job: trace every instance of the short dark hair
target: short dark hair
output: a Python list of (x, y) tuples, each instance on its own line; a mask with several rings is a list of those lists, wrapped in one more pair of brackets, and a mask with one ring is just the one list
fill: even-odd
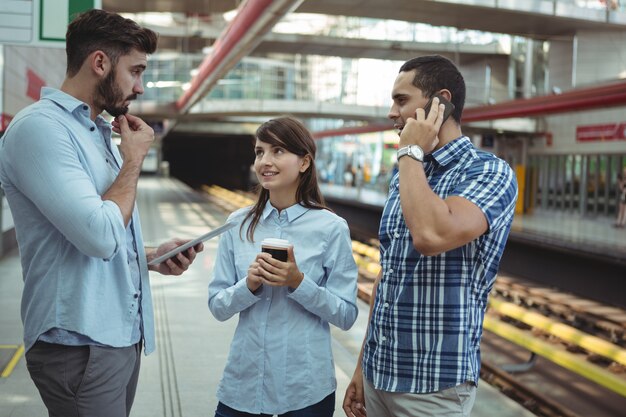
[(465, 101), (466, 91), (465, 83), (463, 77), (453, 62), (443, 56), (437, 55), (431, 55), (414, 58), (405, 62), (401, 67), (399, 72), (407, 72), (417, 70), (413, 81), (413, 85), (420, 89), (425, 96), (429, 98), (442, 89), (446, 89), (450, 91), (452, 95), (452, 102), (455, 108), (451, 116), (460, 124)]
[(113, 65), (117, 64), (119, 57), (130, 53), (132, 49), (136, 49), (147, 54), (152, 54), (156, 49), (158, 35), (151, 30), (140, 26), (131, 19), (127, 19), (115, 13), (97, 9), (93, 9), (80, 14), (69, 24), (66, 35), (67, 75), (72, 76), (76, 75), (87, 57), (94, 51), (101, 50), (108, 56)]

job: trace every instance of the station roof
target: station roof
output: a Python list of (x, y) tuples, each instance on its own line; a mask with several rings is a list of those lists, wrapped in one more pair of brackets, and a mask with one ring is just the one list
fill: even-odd
[[(286, 13), (295, 12), (394, 20), (507, 34), (539, 39), (571, 39), (579, 31), (623, 31), (626, 27), (626, 12), (613, 13), (604, 8), (593, 9), (579, 7), (574, 2), (542, 0), (533, 1), (515, 0), (500, 2), (492, 0), (314, 0), (249, 0), (252, 18), (247, 19), (237, 15), (225, 31), (219, 32), (161, 31), (162, 45), (177, 44), (183, 39), (188, 50), (205, 46), (222, 47), (222, 56), (208, 56), (199, 68), (200, 76), (192, 81), (191, 86), (176, 103), (176, 109), (186, 114), (198, 100), (245, 55), (279, 52), (288, 54), (299, 53), (307, 55), (329, 55), (346, 57), (403, 60), (416, 55), (434, 53), (451, 56), (458, 62), (475, 57), (506, 54), (495, 45), (456, 45), (456, 49), (449, 49), (454, 45), (380, 40), (358, 39), (313, 35), (272, 33), (271, 29)], [(214, 16), (238, 9), (240, 14), (246, 11), (246, 0), (139, 0), (131, 2), (127, 0), (103, 0), (103, 9), (119, 12), (139, 13), (152, 11), (181, 13), (187, 16), (202, 16), (209, 20)]]
[[(545, 39), (560, 36), (572, 36), (579, 30), (624, 30), (626, 23), (624, 17), (601, 8), (595, 9), (577, 7), (574, 2), (544, 0), (530, 2), (522, 0), (513, 0), (505, 2), (498, 2), (494, 0), (438, 0), (304, 0), (295, 10), (295, 12), (364, 17), (426, 23), (435, 26), (446, 26)], [(103, 0), (103, 9), (119, 12), (147, 12), (152, 11), (209, 14), (222, 13), (236, 9), (243, 1), (237, 0)]]

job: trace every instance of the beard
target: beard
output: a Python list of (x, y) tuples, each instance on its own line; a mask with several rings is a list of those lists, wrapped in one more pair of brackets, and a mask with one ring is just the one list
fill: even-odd
[(127, 100), (134, 100), (137, 98), (137, 94), (133, 94), (125, 98), (123, 93), (115, 81), (115, 71), (110, 71), (108, 75), (100, 82), (96, 88), (96, 96), (94, 101), (96, 106), (107, 111), (111, 116), (115, 117), (126, 114), (129, 108), (123, 104)]

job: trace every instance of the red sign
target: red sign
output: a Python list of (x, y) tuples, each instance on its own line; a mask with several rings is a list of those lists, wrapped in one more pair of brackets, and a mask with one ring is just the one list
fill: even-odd
[(33, 71), (31, 69), (27, 69), (27, 93), (26, 91), (27, 96), (31, 98), (36, 101), (39, 100), (41, 88), (45, 86), (46, 82)]
[(583, 142), (606, 141), (626, 140), (626, 122), (621, 123), (586, 126), (577, 126), (576, 131), (576, 142)]

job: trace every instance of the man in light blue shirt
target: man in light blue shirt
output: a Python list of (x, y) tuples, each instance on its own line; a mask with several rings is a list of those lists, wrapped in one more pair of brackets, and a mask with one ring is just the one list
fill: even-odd
[[(43, 88), (41, 100), (16, 114), (0, 143), (0, 179), (13, 215), (23, 270), (24, 285), (22, 308), (27, 367), (51, 416), (74, 416), (115, 417), (128, 416), (133, 402), (139, 368), (142, 342), (147, 354), (154, 350), (154, 325), (147, 262), (185, 242), (174, 240), (153, 249), (144, 249), (138, 214), (135, 204), (136, 188), (142, 162), (154, 139), (154, 131), (139, 118), (126, 114), (130, 101), (143, 92), (142, 74), (147, 64), (147, 55), (156, 49), (157, 34), (113, 13), (94, 9), (79, 16), (69, 25), (67, 35), (67, 74), (61, 89)], [(163, 274), (179, 275), (186, 270), (202, 247), (198, 246), (150, 268)], [(111, 130), (121, 134), (121, 154), (111, 140)], [(104, 110), (116, 117), (113, 127), (99, 114)]]

